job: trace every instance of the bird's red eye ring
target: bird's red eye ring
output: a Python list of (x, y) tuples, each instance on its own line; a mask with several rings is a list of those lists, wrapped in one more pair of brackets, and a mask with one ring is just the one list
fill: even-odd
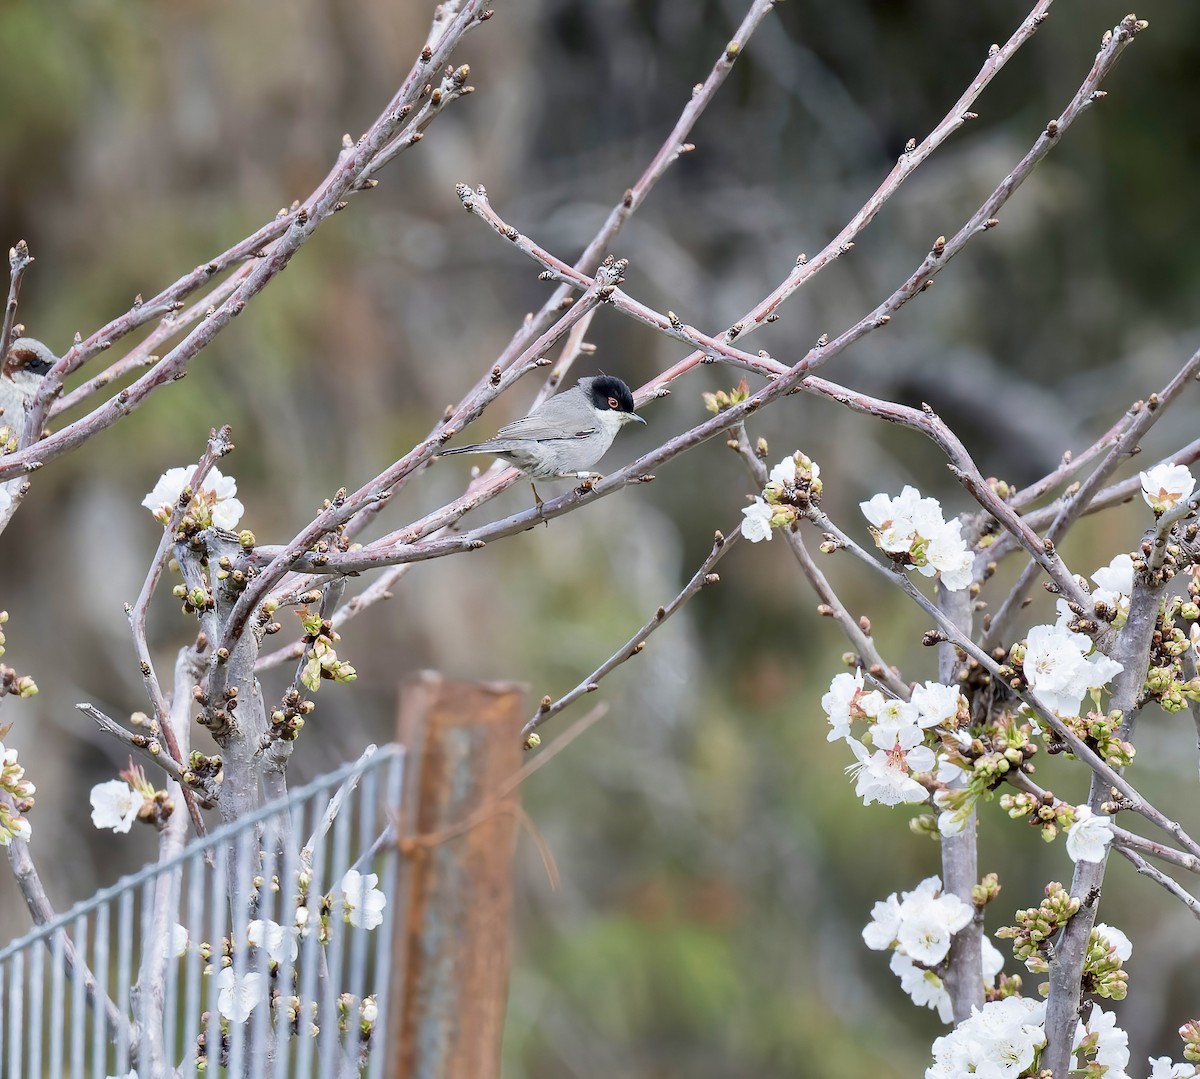
[(608, 399), (608, 404), (611, 410), (616, 410), (619, 408), (619, 402), (617, 398), (610, 396)]

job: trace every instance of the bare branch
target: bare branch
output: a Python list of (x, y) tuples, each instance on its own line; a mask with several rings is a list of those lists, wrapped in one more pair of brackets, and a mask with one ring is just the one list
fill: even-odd
[(1200, 901), (1174, 880), (1151, 865), (1139, 854), (1128, 845), (1119, 843), (1113, 843), (1118, 852), (1135, 866), (1138, 873), (1152, 880), (1181, 902), (1196, 918), (1200, 919)]
[(75, 447), (143, 405), (153, 392), (181, 376), (190, 360), (208, 345), (285, 266), (321, 223), (340, 210), (369, 165), (403, 127), (422, 94), (429, 72), (439, 70), (471, 23), (482, 14), (484, 0), (466, 0), (431, 46), (422, 51), (389, 105), (357, 143), (343, 150), (325, 181), (298, 207), (229, 250), (239, 259), (255, 253), (270, 239), (271, 247), (222, 305), (141, 377), (87, 415), (37, 442), (51, 401), (66, 376), (88, 358), (111, 346), (114, 340), (151, 320), (169, 313), (179, 298), (223, 268), (220, 259), (200, 268), (149, 303), (137, 307), (67, 352), (46, 376), (28, 412), (22, 448), (0, 462), (0, 479), (8, 479), (35, 469)]
[[(1148, 402), (1139, 402), (1126, 415), (1128, 420), (1102, 461), (1073, 494), (1068, 493), (1060, 503), (1054, 519), (1045, 534), (1045, 542), (1057, 544), (1070, 526), (1090, 505), (1102, 486), (1123, 461), (1134, 454), (1140, 441), (1184, 388), (1191, 384), (1200, 368), (1200, 350), (1197, 350), (1159, 394), (1152, 394)], [(1027, 566), (984, 632), (980, 643), (988, 651), (1002, 639), (1014, 614), (1021, 606), (1037, 571), (1032, 562)], [(991, 557), (998, 558), (998, 553), (992, 550)]]

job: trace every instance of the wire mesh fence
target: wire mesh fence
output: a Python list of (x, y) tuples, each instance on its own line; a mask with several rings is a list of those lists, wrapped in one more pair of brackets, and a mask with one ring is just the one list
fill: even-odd
[(327, 1077), (384, 1075), (388, 987), (399, 857), (391, 825), (400, 802), (403, 749), (389, 745), (188, 846), (179, 855), (129, 876), (0, 950), (0, 1073), (11, 1079), (184, 1076)]

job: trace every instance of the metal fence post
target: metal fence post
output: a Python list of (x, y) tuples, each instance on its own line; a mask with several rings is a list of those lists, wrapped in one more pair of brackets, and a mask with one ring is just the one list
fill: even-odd
[(518, 797), (515, 791), (499, 798), (496, 791), (520, 767), (520, 731), (526, 716), (524, 686), (455, 682), (428, 671), (401, 686), (400, 737), (407, 750), (401, 849), (407, 859), (407, 901), (398, 916), (392, 999), (399, 1012), (389, 1027), (399, 1034), (391, 1056), (390, 1079), (497, 1079), (508, 984), (513, 850), (516, 836)]

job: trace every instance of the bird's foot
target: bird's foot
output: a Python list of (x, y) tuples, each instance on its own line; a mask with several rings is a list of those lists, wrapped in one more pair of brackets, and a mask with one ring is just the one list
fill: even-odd
[[(531, 480), (531, 488), (535, 501), (537, 511), (539, 515), (543, 514), (544, 501), (540, 496), (533, 482)], [(549, 523), (548, 519), (542, 518), (547, 528)]]

